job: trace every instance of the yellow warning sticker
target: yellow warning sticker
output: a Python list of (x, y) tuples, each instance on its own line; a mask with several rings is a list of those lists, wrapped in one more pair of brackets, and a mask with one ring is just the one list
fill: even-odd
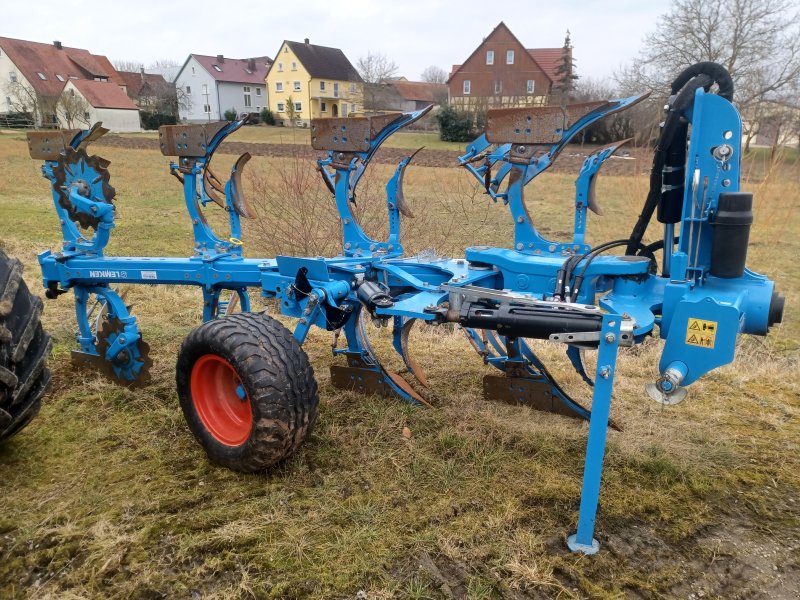
[(688, 318), (685, 343), (689, 345), (693, 345), (710, 349), (714, 348), (718, 322), (693, 318)]

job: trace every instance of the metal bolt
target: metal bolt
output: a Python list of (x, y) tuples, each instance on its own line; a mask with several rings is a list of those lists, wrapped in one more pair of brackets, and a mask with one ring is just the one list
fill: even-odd
[(299, 322), (301, 325), (305, 325), (307, 324), (307, 320), (305, 318), (301, 318)]
[(608, 379), (610, 375), (610, 369), (608, 366), (604, 366), (600, 371), (600, 376), (604, 379)]
[(520, 146), (518, 146), (517, 151), (519, 154), (523, 154), (525, 153), (527, 149), (526, 146), (522, 145)]
[(521, 243), (518, 243), (516, 246), (517, 250), (522, 250), (524, 247), (525, 246)]
[(517, 219), (517, 222), (521, 224), (524, 223), (525, 220), (523, 216), (519, 216)]
[(555, 244), (551, 244), (548, 249), (549, 249), (550, 252), (555, 252), (556, 250), (556, 246)]
[(612, 333), (608, 333), (605, 337), (605, 341), (610, 344), (611, 343), (612, 343), (616, 340), (616, 336)]
[(351, 221), (350, 218), (345, 218), (343, 222), (344, 222), (345, 225), (350, 224)]
[(350, 249), (351, 247), (351, 243), (347, 242), (349, 243), (345, 243), (345, 246), (344, 244), (345, 249)]

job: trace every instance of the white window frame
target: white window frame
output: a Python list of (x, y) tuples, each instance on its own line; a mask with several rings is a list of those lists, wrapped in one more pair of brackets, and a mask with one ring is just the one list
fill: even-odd
[(211, 109), (210, 104), (205, 104), (204, 107), (204, 112), (205, 114), (209, 114), (211, 113)]
[(466, 95), (470, 95), (471, 91), (471, 80), (467, 79), (466, 78), (463, 82), (463, 94)]
[(502, 80), (498, 79), (499, 80), (495, 80), (494, 89), (494, 93), (497, 94), (502, 94)]
[(532, 80), (527, 80), (527, 94), (533, 94), (535, 89), (535, 81), (531, 79)]
[(494, 51), (492, 50), (487, 50), (486, 53), (486, 65), (493, 65), (494, 63)]
[(202, 94), (205, 95), (209, 93), (208, 88), (208, 84), (202, 84)]
[(293, 84), (293, 91), (297, 91), (297, 92), (301, 91), (301, 82), (299, 81), (294, 81)]
[(320, 110), (322, 113), (326, 113), (327, 111), (327, 103), (323, 101), (321, 101), (320, 104)]
[(222, 72), (222, 68), (218, 65), (217, 64), (213, 64), (212, 67), (218, 72)]
[(283, 66), (281, 62), (279, 62), (278, 65), (278, 72), (283, 72)]
[(294, 108), (295, 112), (302, 112), (302, 102), (294, 102)]
[(256, 96), (261, 96), (262, 94), (262, 89), (260, 87), (256, 87)]
[(291, 71), (297, 71), (297, 63), (293, 61), (291, 64)]
[(348, 112), (347, 111), (348, 105), (347, 103), (343, 103), (341, 104), (342, 110), (341, 112), (342, 116), (347, 116)]
[(326, 82), (324, 81), (320, 81), (320, 87), (319, 85), (320, 91), (326, 91)]
[(42, 72), (37, 72), (38, 77), (42, 80), (47, 80), (47, 79), (46, 75)]
[(277, 81), (279, 82), (275, 82), (275, 89), (276, 93), (279, 92), (283, 92), (284, 90), (283, 86), (283, 82)]
[(62, 75), (58, 74), (56, 74), (56, 78), (61, 82), (64, 82), (65, 80)]
[(278, 113), (279, 112), (285, 112), (285, 103), (281, 102), (278, 102), (276, 108)]
[(350, 83), (349, 89), (350, 91), (350, 93), (356, 93), (357, 89), (357, 87), (356, 83)]
[(514, 64), (515, 56), (515, 51), (513, 50), (507, 50), (506, 55), (506, 64), (508, 65), (512, 65)]
[(358, 108), (357, 104), (351, 104), (350, 110), (350, 114), (353, 114), (358, 112)]

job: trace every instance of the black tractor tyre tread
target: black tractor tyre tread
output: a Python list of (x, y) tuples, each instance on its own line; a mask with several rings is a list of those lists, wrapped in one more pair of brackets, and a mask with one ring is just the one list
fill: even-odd
[[(181, 406), (190, 429), (212, 460), (234, 470), (245, 472), (263, 471), (292, 455), (310, 434), (317, 417), (319, 399), (317, 385), (308, 357), (294, 337), (282, 324), (265, 314), (239, 313), (204, 323), (189, 334), (181, 346), (176, 367), (176, 383)], [(218, 441), (205, 427), (197, 414), (191, 395), (191, 371), (196, 361), (205, 354), (215, 354), (225, 359), (234, 367), (249, 397), (253, 414), (253, 427), (247, 440), (238, 446), (228, 446)]]
[(42, 398), (51, 382), (51, 376), (46, 364), (52, 345), (50, 337), (43, 329), (40, 321), (43, 304), (40, 298), (30, 293), (22, 277), (22, 266), (20, 261), (9, 257), (0, 249), (0, 409), (4, 418), (0, 427), (0, 440), (10, 437), (25, 427), (39, 411)]

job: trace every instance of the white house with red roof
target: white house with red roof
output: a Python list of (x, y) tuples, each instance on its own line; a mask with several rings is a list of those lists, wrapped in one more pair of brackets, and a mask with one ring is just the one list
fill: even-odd
[(140, 130), (138, 109), (122, 90), (123, 83), (119, 75), (105, 56), (91, 54), (88, 50), (67, 47), (58, 42), (50, 44), (0, 37), (0, 114), (29, 113), (38, 125), (58, 125), (66, 127), (88, 127), (100, 120), (109, 130), (121, 132)]
[(273, 61), (268, 57), (259, 57), (247, 59), (238, 59), (228, 58), (223, 55), (213, 56), (190, 54), (175, 79), (176, 87), (187, 101), (180, 111), (181, 120), (189, 122), (202, 122), (223, 120), (225, 111), (233, 110), (239, 115), (247, 113), (258, 113), (268, 105), (265, 77)]

